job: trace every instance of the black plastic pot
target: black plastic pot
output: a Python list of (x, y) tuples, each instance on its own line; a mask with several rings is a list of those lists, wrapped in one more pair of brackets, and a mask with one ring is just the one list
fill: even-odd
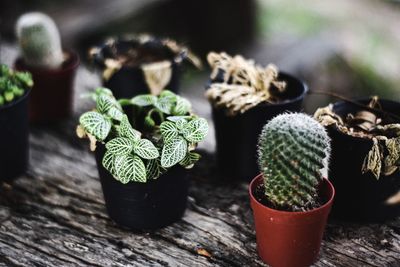
[[(105, 68), (105, 61), (106, 59), (115, 57), (115, 50), (119, 53), (124, 53), (133, 47), (138, 47), (152, 57), (154, 62), (167, 60), (167, 61), (171, 62), (172, 73), (170, 81), (164, 88), (178, 93), (179, 89), (181, 73), (181, 65), (187, 54), (177, 54), (172, 51), (162, 43), (161, 39), (154, 38), (143, 43), (135, 39), (117, 39), (112, 47), (107, 43), (100, 46), (98, 52), (93, 57), (94, 62), (103, 72)], [(150, 89), (146, 83), (144, 74), (140, 64), (132, 66), (123, 65), (120, 69), (113, 74), (109, 80), (103, 80), (103, 85), (112, 90), (114, 95), (117, 99), (124, 98), (130, 98), (139, 94), (146, 94), (150, 93)]]
[(256, 176), (259, 172), (256, 159), (256, 154), (258, 138), (264, 125), (271, 119), (277, 115), (287, 111), (301, 111), (302, 103), (307, 91), (307, 87), (303, 82), (288, 74), (284, 73), (280, 73), (279, 78), (287, 82), (288, 86), (287, 94), (285, 97), (289, 100), (275, 104), (263, 103), (249, 110), (242, 114), (232, 117), (226, 115), (224, 109), (217, 109), (213, 108), (212, 115), (215, 127), (215, 133), (217, 149), (217, 161), (220, 177), (224, 180), (240, 180), (249, 181), (250, 178)]
[(127, 184), (123, 184), (118, 181), (102, 166), (101, 161), (104, 154), (104, 146), (100, 144), (96, 150), (96, 160), (97, 164), (104, 197), (108, 214), (113, 221), (120, 225), (131, 229), (140, 230), (148, 230), (161, 228), (169, 225), (179, 220), (183, 215), (186, 209), (188, 189), (188, 181), (185, 169), (178, 167), (174, 167), (157, 179), (146, 183), (139, 183), (131, 182)]
[(30, 90), (25, 93), (25, 95), (13, 102), (0, 107), (0, 181), (10, 181), (23, 174), (26, 170), (28, 165), (29, 151), (29, 142), (28, 138), (29, 134), (28, 111), (28, 102)]
[[(332, 212), (333, 217), (341, 219), (357, 221), (381, 221), (395, 217), (400, 215), (400, 200), (397, 204), (389, 205), (385, 203), (387, 199), (400, 192), (400, 171), (397, 171), (393, 174), (389, 176), (381, 176), (378, 181), (371, 173), (362, 174), (361, 170), (364, 159), (372, 147), (373, 143), (371, 140), (350, 136), (341, 132), (334, 126), (328, 126), (328, 132), (332, 140), (332, 151), (330, 165), (329, 176), (336, 189), (337, 193)], [(349, 113), (355, 113), (361, 109), (357, 106), (344, 102), (336, 102), (333, 107), (333, 111), (341, 116), (345, 116)], [(384, 110), (395, 114), (400, 115), (400, 103), (387, 100), (379, 100)], [(359, 101), (367, 105), (370, 99)], [(399, 121), (394, 123), (400, 123)]]

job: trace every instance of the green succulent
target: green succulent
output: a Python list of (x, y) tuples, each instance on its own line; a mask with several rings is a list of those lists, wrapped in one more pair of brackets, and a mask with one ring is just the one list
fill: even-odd
[(25, 91), (33, 86), (33, 81), (30, 73), (26, 72), (20, 72), (14, 71), (5, 65), (0, 65), (0, 107), (15, 100), (20, 97), (24, 95)]
[[(167, 90), (163, 91), (160, 96), (146, 95), (140, 95), (130, 99), (122, 99), (118, 101), (114, 98), (110, 90), (105, 88), (98, 88), (90, 95), (96, 102), (96, 109), (82, 114), (78, 128), (83, 129), (86, 136), (91, 136), (97, 141), (105, 143), (106, 151), (102, 161), (103, 166), (118, 180), (122, 183), (135, 182), (145, 182), (158, 177), (170, 168), (178, 164), (186, 168), (190, 168), (200, 159), (200, 155), (193, 151), (198, 143), (204, 139), (208, 131), (208, 125), (206, 120), (191, 113), (191, 105), (189, 101)], [(130, 122), (129, 118), (123, 111), (122, 106), (132, 106), (135, 110)], [(135, 129), (134, 125), (141, 125), (145, 129), (143, 133)]]
[(318, 205), (317, 201), (318, 197), (317, 187), (322, 179), (321, 170), (327, 167), (330, 150), (330, 140), (323, 126), (308, 115), (297, 113), (279, 115), (274, 118), (265, 125), (259, 138), (258, 157), (258, 164), (263, 174), (264, 180), (265, 195), (268, 200), (275, 208), (283, 210), (300, 211), (311, 209)]

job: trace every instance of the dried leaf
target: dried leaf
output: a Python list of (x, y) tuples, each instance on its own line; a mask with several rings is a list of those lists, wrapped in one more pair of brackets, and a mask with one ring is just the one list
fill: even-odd
[(171, 62), (167, 61), (162, 61), (158, 62), (146, 64), (141, 65), (145, 78), (146, 83), (148, 86), (152, 95), (159, 95), (161, 92), (167, 85), (170, 81), (172, 76), (172, 71)]
[(211, 258), (212, 256), (208, 251), (202, 248), (198, 248), (200, 249), (197, 249), (197, 254), (203, 256), (208, 257), (206, 258)]
[(362, 173), (370, 172), (374, 175), (376, 179), (379, 179), (381, 171), (382, 165), (382, 153), (379, 146), (378, 140), (375, 137), (373, 140), (373, 146), (371, 150), (369, 152), (364, 160), (362, 168)]

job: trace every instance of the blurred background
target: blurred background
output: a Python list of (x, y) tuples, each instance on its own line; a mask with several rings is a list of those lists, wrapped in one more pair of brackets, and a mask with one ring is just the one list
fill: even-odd
[[(1, 26), (1, 48), (0, 61), (10, 65), (18, 54), (14, 32), (14, 25), (19, 15), (28, 11), (42, 11), (53, 17), (61, 32), (64, 47), (77, 49), (80, 53), (83, 63), (78, 79), (83, 79), (91, 85), (99, 82), (97, 74), (87, 69), (86, 55), (89, 47), (99, 43), (108, 36), (131, 32), (140, 33), (144, 32), (175, 39), (188, 45), (205, 62), (205, 57), (208, 51), (225, 51), (232, 54), (239, 53), (254, 59), (261, 64), (275, 63), (280, 69), (301, 77), (312, 90), (334, 91), (348, 97), (357, 97), (375, 95), (400, 101), (400, 1), (378, 0), (293, 1), (289, 0), (106, 0), (70, 0), (66, 1), (44, 0), (1, 0), (0, 6)], [(203, 95), (209, 72), (207, 64), (202, 71), (190, 70), (185, 73), (182, 89), (182, 94), (191, 98), (197, 112), (204, 116), (209, 116), (210, 108)], [(307, 112), (312, 113), (316, 108), (337, 100), (326, 96), (308, 95), (305, 106)], [(207, 147), (213, 149), (213, 144), (211, 138)]]

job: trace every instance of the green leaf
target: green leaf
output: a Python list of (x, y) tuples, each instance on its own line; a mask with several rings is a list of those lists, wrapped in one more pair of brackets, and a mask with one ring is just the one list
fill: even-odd
[(85, 130), (87, 132), (92, 135), (96, 137), (97, 140), (104, 140), (108, 135), (111, 129), (111, 121), (98, 112), (91, 111), (85, 113), (80, 117), (79, 121), (82, 126)]
[(165, 140), (165, 142), (178, 136), (178, 131), (174, 123), (169, 121), (165, 121), (160, 124), (160, 130), (164, 140)]
[(146, 168), (147, 178), (150, 179), (156, 179), (166, 171), (166, 169), (162, 168), (161, 165), (160, 159), (156, 158), (158, 159), (152, 159), (147, 161)]
[(135, 105), (143, 107), (144, 106), (148, 106), (152, 105), (157, 101), (157, 97), (149, 94), (145, 95), (141, 95), (135, 96), (135, 97), (131, 99), (131, 103)]
[(179, 96), (176, 96), (176, 104), (174, 108), (172, 114), (175, 115), (181, 116), (189, 113), (192, 107), (191, 108), (191, 103), (186, 99)]
[(188, 152), (185, 157), (179, 164), (184, 167), (187, 168), (191, 168), (201, 157), (201, 155), (197, 153), (192, 152)]
[(180, 130), (185, 129), (183, 128), (187, 127), (188, 123), (186, 119), (181, 119), (177, 121), (176, 122), (175, 124), (177, 129)]
[(126, 155), (116, 156), (114, 162), (116, 177), (118, 180), (125, 184), (130, 181), (139, 182), (146, 182), (146, 168), (142, 160), (138, 156), (134, 156), (130, 155)]
[(134, 129), (133, 128), (130, 123), (128, 118), (127, 115), (123, 115), (118, 131), (121, 137), (125, 137), (130, 139), (131, 140), (135, 143), (139, 141), (140, 139), (141, 133)]
[(116, 107), (114, 106), (113, 106), (108, 110), (107, 114), (113, 119), (119, 121), (121, 121), (124, 114), (123, 113), (123, 112)]
[(164, 94), (164, 96), (160, 96), (154, 104), (155, 107), (161, 111), (166, 114), (171, 114), (177, 98), (175, 94)]
[(102, 164), (105, 169), (106, 169), (113, 175), (115, 174), (114, 163), (115, 155), (108, 151), (107, 150), (103, 157)]
[(129, 139), (124, 137), (119, 137), (115, 138), (106, 143), (106, 147), (108, 151), (109, 152), (114, 154), (115, 155), (126, 155), (131, 153), (132, 152), (134, 143)]
[(174, 166), (176, 164), (185, 158), (187, 151), (187, 144), (186, 140), (182, 137), (178, 136), (174, 138), (167, 141), (164, 145), (162, 150), (161, 163), (162, 167), (167, 168)]
[(183, 134), (186, 140), (190, 142), (196, 143), (202, 141), (206, 136), (208, 132), (208, 124), (206, 119), (202, 118), (198, 118), (189, 122), (183, 131)]
[(142, 158), (147, 159), (154, 159), (158, 157), (159, 157), (159, 153), (157, 149), (151, 141), (146, 139), (141, 139), (140, 141), (135, 144), (134, 149), (135, 154), (136, 154)]
[(185, 119), (189, 119), (192, 117), (190, 116), (169, 116), (168, 115), (167, 120), (174, 122), (177, 122), (178, 120)]
[(96, 100), (96, 108), (100, 113), (105, 114), (110, 110), (110, 108), (114, 106), (114, 103), (115, 101), (113, 97), (108, 95), (102, 94), (103, 95), (99, 95)]

